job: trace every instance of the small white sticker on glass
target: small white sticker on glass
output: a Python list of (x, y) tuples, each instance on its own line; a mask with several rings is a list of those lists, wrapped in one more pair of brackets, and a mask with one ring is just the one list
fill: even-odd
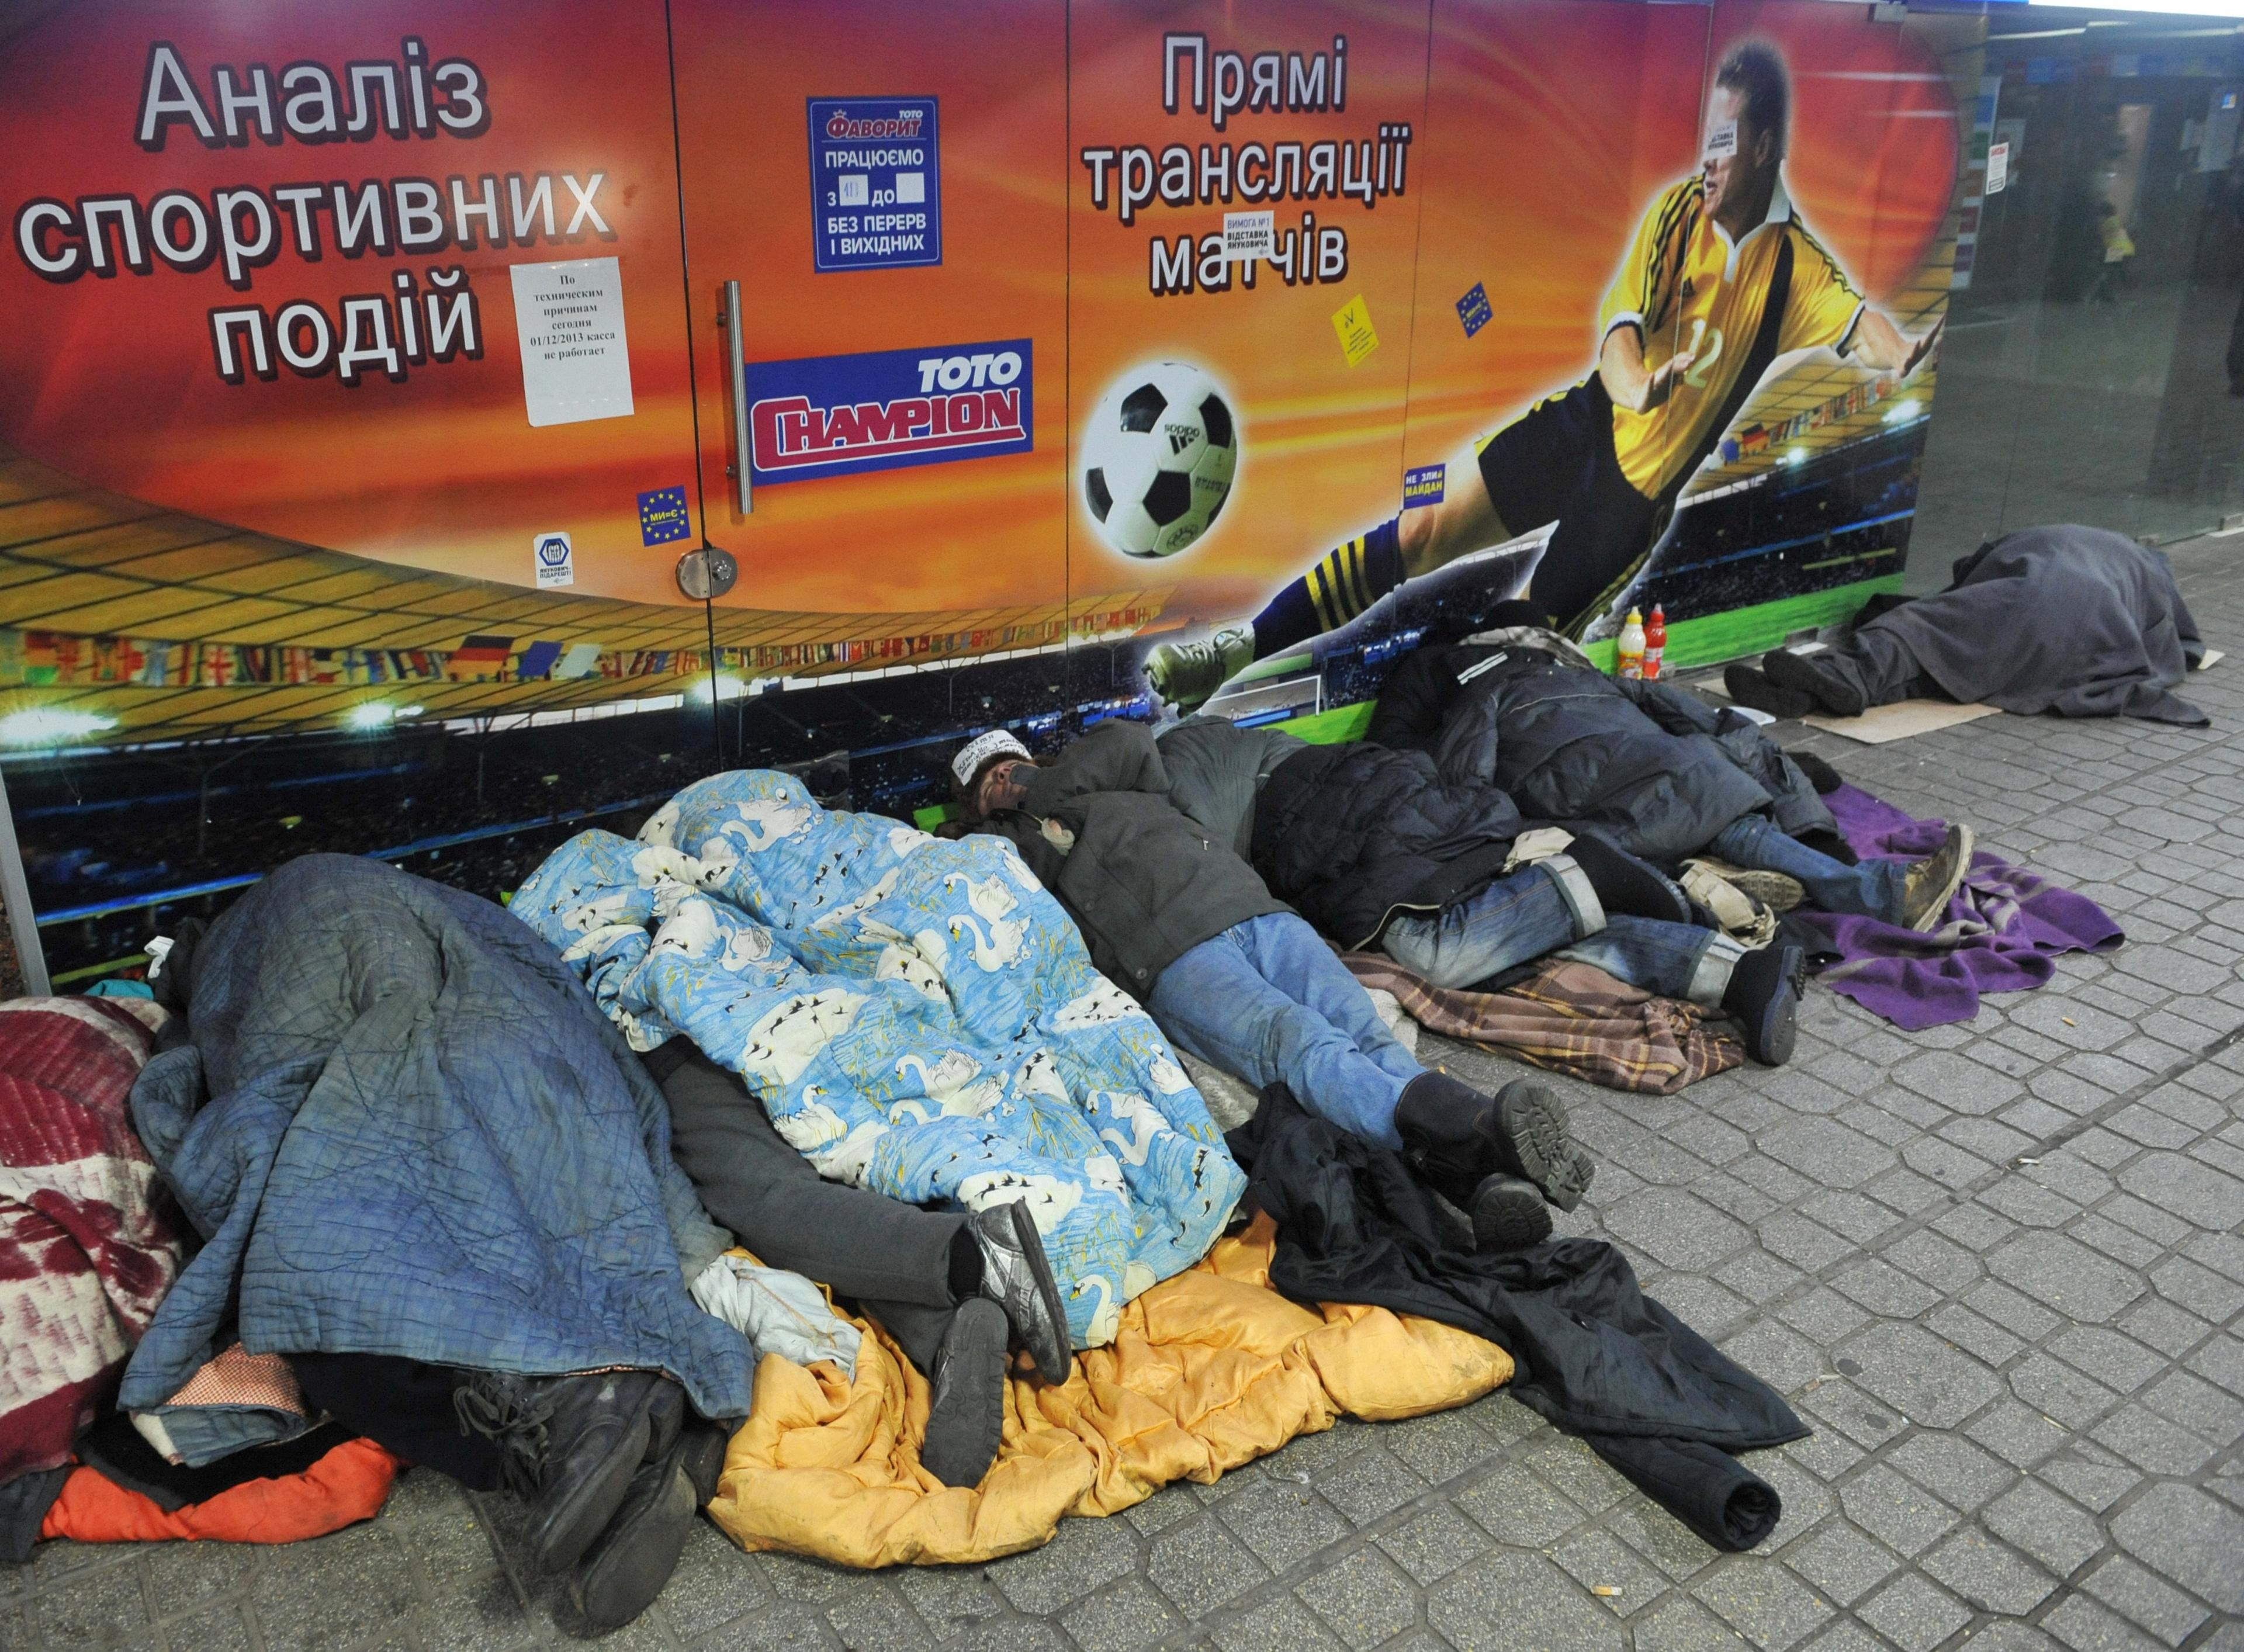
[(1715, 159), (1731, 158), (1738, 152), (1738, 128), (1735, 121), (1724, 121), (1714, 125), (1708, 131), (1702, 153), (1704, 159)]

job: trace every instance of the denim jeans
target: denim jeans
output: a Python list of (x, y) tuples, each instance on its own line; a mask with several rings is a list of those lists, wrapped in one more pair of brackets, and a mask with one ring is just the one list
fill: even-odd
[(1252, 917), (1188, 950), (1165, 969), (1146, 1005), (1167, 1038), (1189, 1053), (1260, 1088), (1283, 1080), (1305, 1109), (1349, 1131), (1394, 1149), (1402, 1145), (1392, 1121), (1402, 1088), (1425, 1071), (1383, 1025), (1366, 991), (1309, 924), (1292, 913)]
[(1828, 911), (1870, 917), (1891, 924), (1899, 922), (1907, 863), (1872, 858), (1851, 868), (1803, 844), (1778, 828), (1769, 817), (1754, 813), (1726, 825), (1706, 846), (1710, 855), (1741, 868), (1784, 873), (1800, 881), (1815, 904)]
[(1713, 931), (1693, 925), (1604, 912), (1570, 858), (1557, 856), (1503, 879), (1437, 915), (1397, 917), (1382, 933), (1382, 947), (1398, 965), (1437, 987), (1464, 987), (1547, 953), (1591, 964), (1627, 983), (1663, 996), (1681, 997), (1711, 1006), (1718, 1005), (1740, 950)]

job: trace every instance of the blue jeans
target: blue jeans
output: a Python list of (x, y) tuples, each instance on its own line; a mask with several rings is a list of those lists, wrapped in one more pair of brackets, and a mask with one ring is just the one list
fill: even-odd
[(1851, 868), (1810, 848), (1782, 831), (1767, 816), (1754, 813), (1729, 823), (1707, 843), (1707, 853), (1741, 868), (1784, 873), (1800, 881), (1815, 904), (1828, 911), (1867, 917), (1891, 924), (1900, 921), (1907, 863), (1872, 858)]
[(1625, 982), (1659, 995), (1686, 998), (1710, 1006), (1718, 1005), (1740, 950), (1713, 931), (1686, 924), (1604, 913), (1570, 857), (1552, 857), (1493, 883), (1478, 894), (1436, 915), (1397, 917), (1383, 931), (1381, 945), (1397, 964), (1437, 987), (1464, 987), (1547, 953), (1593, 965)]
[(1308, 923), (1290, 912), (1252, 917), (1188, 950), (1163, 971), (1146, 1005), (1167, 1038), (1189, 1053), (1260, 1088), (1282, 1080), (1305, 1109), (1347, 1130), (1395, 1149), (1402, 1146), (1392, 1120), (1403, 1087), (1425, 1071), (1383, 1025), (1365, 989)]

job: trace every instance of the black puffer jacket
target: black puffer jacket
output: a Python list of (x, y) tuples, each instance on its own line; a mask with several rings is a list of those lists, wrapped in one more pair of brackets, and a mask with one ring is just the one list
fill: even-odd
[(1142, 1001), (1164, 970), (1186, 951), (1250, 917), (1286, 911), (1249, 865), (1212, 832), (1180, 811), (1170, 800), (1168, 778), (1151, 731), (1138, 724), (1118, 721), (1100, 724), (1038, 768), (1018, 807), (1000, 811), (973, 829), (1005, 836), (1074, 919), (1099, 971)]
[(1586, 829), (1646, 858), (1667, 863), (1699, 851), (1730, 822), (1764, 810), (1793, 836), (1836, 830), (1832, 816), (1804, 775), (1754, 724), (1730, 710), (1716, 712), (1667, 684), (1613, 678), (1516, 640), (1419, 649), (1403, 661), (1385, 684), (1367, 737), (1385, 746), (1430, 752), (1445, 780), (1492, 784), (1511, 796), (1528, 817)]
[(1287, 760), (1264, 782), (1254, 809), (1251, 860), (1274, 893), (1286, 899), (1326, 936), (1351, 950), (1369, 946), (1399, 911), (1436, 911), (1477, 892), (1500, 872), (1522, 823), (1511, 798), (1495, 787), (1475, 782), (1445, 782), (1427, 754), (1358, 742), (1306, 748)]

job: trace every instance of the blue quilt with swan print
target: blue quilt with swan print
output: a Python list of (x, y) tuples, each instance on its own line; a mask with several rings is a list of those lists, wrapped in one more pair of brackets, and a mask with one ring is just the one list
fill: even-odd
[(790, 775), (754, 769), (717, 775), (687, 788), (650, 819), (635, 841), (594, 830), (564, 843), (523, 884), (510, 910), (558, 949), (636, 1048), (647, 1050), (679, 1033), (743, 1078), (781, 1134), (826, 1176), (915, 1203), (975, 1209), (1025, 1201), (1039, 1229), (1080, 1349), (1111, 1341), (1125, 1302), (1199, 1260), (1223, 1228), (1245, 1185), (1199, 1094), (1153, 1023), (1134, 1000), (1098, 974), (1071, 921), (1004, 840), (984, 836), (946, 842), (883, 816), (824, 810)]

